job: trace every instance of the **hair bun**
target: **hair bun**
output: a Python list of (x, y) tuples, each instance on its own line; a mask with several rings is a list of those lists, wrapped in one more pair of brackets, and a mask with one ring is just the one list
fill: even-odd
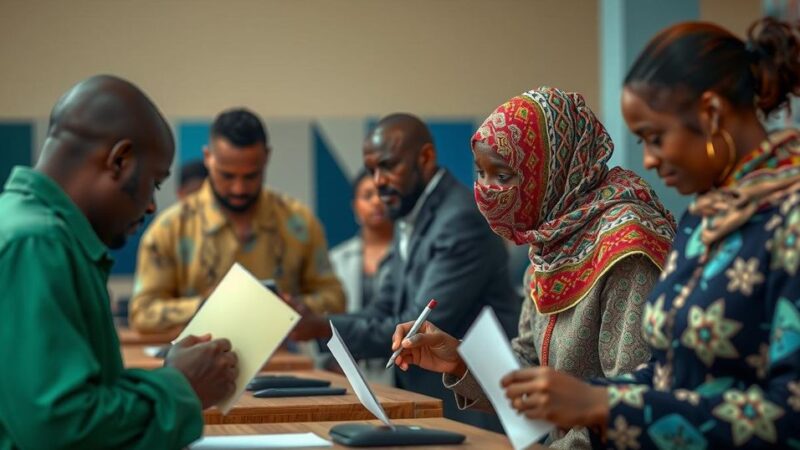
[(752, 24), (748, 30), (748, 39), (746, 43), (746, 50), (751, 61), (755, 81), (756, 105), (766, 115), (784, 106), (790, 94), (800, 94), (800, 34), (797, 27), (773, 18), (767, 17), (759, 20)]

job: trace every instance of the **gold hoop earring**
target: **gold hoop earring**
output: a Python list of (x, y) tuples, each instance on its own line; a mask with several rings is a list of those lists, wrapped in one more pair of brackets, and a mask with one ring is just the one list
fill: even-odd
[(708, 159), (712, 162), (714, 161), (716, 152), (715, 151), (714, 145), (710, 136), (707, 138), (706, 145), (706, 150)]
[(724, 182), (728, 177), (733, 169), (736, 163), (736, 150), (735, 143), (731, 135), (724, 129), (720, 129), (719, 132), (726, 144), (728, 148), (728, 161), (722, 175), (719, 180), (720, 183)]

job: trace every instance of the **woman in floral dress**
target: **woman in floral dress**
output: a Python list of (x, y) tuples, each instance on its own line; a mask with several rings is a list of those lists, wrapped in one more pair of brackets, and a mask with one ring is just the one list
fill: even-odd
[(562, 372), (543, 367), (523, 369), (505, 377), (503, 383), (514, 407), (529, 417), (547, 419), (562, 427), (585, 426), (592, 429), (593, 445), (624, 449), (657, 448), (800, 448), (800, 134), (794, 129), (767, 134), (759, 119), (782, 107), (791, 93), (800, 93), (800, 47), (797, 30), (773, 19), (761, 19), (750, 28), (746, 42), (718, 26), (706, 23), (683, 23), (664, 30), (653, 39), (634, 64), (625, 81), (621, 110), (629, 127), (644, 143), (644, 164), (681, 193), (698, 195), (678, 225), (678, 232), (665, 269), (649, 299), (644, 316), (643, 331), (654, 352), (651, 362), (629, 376), (588, 384)]

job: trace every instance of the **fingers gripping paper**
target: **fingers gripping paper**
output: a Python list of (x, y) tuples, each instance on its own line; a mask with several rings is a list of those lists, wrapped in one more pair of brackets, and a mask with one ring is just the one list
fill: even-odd
[(355, 393), (363, 405), (377, 418), (390, 428), (394, 427), (380, 404), (371, 390), (359, 368), (332, 322), (331, 323), (332, 336), (327, 345), (339, 365), (345, 374)]
[(201, 335), (209, 333), (215, 338), (228, 338), (238, 358), (239, 372), (234, 393), (217, 405), (223, 414), (227, 413), (244, 391), (248, 382), (255, 376), (284, 340), (299, 319), (299, 315), (280, 298), (264, 286), (244, 268), (236, 262), (176, 340), (180, 340), (189, 335)]
[[(466, 334), (458, 349), (459, 353), (465, 361), (471, 373), (477, 380), (488, 397), (498, 416), (514, 448), (518, 450), (526, 448), (536, 442), (553, 428), (552, 424), (542, 421), (528, 419), (513, 409), (501, 385), (501, 379), (509, 373), (520, 368), (519, 363), (514, 354), (496, 316), (491, 308), (485, 307)], [(492, 347), (494, 351), (486, 351), (488, 347)]]

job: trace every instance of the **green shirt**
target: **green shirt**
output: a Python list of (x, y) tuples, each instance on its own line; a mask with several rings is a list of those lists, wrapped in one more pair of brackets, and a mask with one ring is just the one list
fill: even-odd
[(150, 371), (123, 368), (118, 339), (113, 325), (106, 284), (112, 262), (107, 250), (82, 213), (57, 184), (42, 173), (18, 166), (12, 173), (0, 199), (0, 337), (0, 450), (15, 448), (137, 448), (170, 449), (183, 447), (201, 436), (203, 423), (200, 402), (186, 378), (173, 367)]

